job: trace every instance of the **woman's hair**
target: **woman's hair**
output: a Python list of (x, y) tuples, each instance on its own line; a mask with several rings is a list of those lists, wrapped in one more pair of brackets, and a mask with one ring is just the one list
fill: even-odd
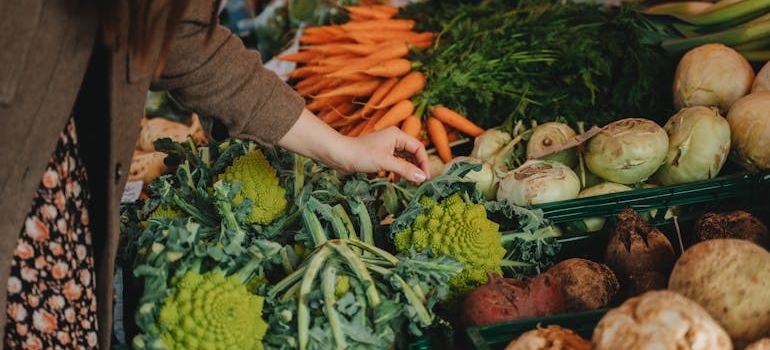
[[(158, 0), (125, 0), (128, 4), (128, 18), (120, 18), (121, 8), (125, 3), (119, 0), (101, 0), (100, 16), (102, 23), (102, 33), (105, 44), (111, 47), (117, 44), (127, 45), (132, 55), (137, 57), (143, 69), (150, 69), (152, 48), (160, 39), (160, 60), (153, 74), (158, 77), (165, 62), (165, 57), (170, 48), (180, 22), (191, 1), (187, 0), (169, 0), (163, 2), (163, 7), (159, 10), (154, 10), (153, 6), (157, 7)], [(128, 21), (128, 36), (125, 43), (118, 43), (118, 31), (122, 23), (119, 21)], [(221, 0), (212, 0), (213, 4), (210, 23), (217, 23), (218, 10)], [(215, 26), (210, 26), (209, 35), (213, 32)]]

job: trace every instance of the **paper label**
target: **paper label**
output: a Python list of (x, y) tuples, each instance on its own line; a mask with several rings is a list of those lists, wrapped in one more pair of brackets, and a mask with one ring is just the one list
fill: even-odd
[(134, 202), (138, 200), (141, 194), (143, 188), (144, 182), (140, 180), (136, 181), (127, 181), (121, 200), (122, 203), (129, 203)]

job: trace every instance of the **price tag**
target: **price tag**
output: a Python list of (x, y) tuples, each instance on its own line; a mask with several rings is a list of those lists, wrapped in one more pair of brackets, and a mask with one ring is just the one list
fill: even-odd
[(141, 194), (144, 185), (143, 181), (139, 180), (140, 181), (127, 181), (121, 200), (122, 203), (129, 203), (134, 202), (138, 200)]

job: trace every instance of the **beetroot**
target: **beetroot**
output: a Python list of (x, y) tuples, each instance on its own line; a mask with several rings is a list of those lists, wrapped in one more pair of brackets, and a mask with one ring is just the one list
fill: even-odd
[(524, 281), (512, 278), (503, 278), (500, 274), (488, 272), (489, 279), (487, 283), (472, 290), (465, 298), (460, 308), (461, 320), (465, 326), (480, 326), (521, 319), (551, 315), (566, 312), (566, 305), (560, 287), (551, 276), (544, 274), (537, 275), (528, 281)]

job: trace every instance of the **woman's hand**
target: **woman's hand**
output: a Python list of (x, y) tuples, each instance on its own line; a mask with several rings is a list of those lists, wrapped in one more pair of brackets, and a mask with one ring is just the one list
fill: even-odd
[(355, 138), (342, 135), (320, 120), (311, 111), (305, 110), (295, 124), (283, 138), (277, 142), (279, 146), (294, 152), (313, 158), (344, 173), (363, 172), (361, 173), (393, 172), (402, 178), (415, 183), (420, 183), (427, 179), (428, 169), (428, 158), (423, 144), (416, 139), (404, 133), (395, 126)]

